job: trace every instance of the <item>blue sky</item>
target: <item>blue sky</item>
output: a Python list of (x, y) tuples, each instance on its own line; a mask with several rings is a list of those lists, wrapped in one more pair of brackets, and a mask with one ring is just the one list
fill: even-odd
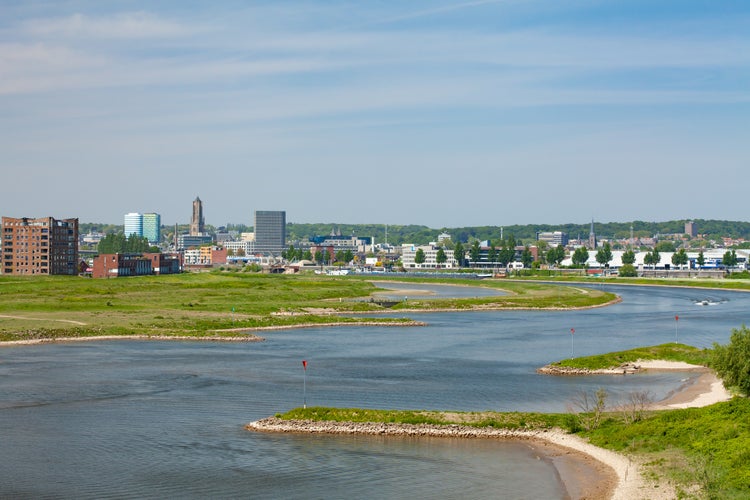
[(691, 219), (747, 220), (747, 178), (750, 173), (750, 1), (533, 0), (477, 1), (217, 1), (213, 2), (65, 1), (5, 1), (0, 4), (0, 163), (2, 174), (1, 215), (77, 217), (84, 222), (121, 223), (125, 212), (160, 212), (164, 223), (188, 223), (193, 199), (200, 195), (208, 224), (252, 223), (253, 210), (286, 210), (288, 222), (422, 224), (433, 227), (610, 221)]

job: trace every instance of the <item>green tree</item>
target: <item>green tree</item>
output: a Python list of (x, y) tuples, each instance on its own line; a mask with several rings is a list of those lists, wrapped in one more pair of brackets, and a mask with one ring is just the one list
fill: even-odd
[(481, 250), (480, 245), (478, 240), (474, 240), (471, 247), (470, 252), (470, 259), (475, 266), (478, 262), (480, 258), (480, 252)]
[(658, 250), (655, 247), (652, 251), (647, 253), (644, 257), (644, 264), (652, 266), (655, 270), (656, 265), (660, 262), (661, 256)]
[(574, 252), (572, 256), (572, 262), (574, 266), (581, 267), (585, 265), (589, 258), (588, 250), (584, 247), (578, 247)]
[(414, 262), (417, 264), (422, 264), (424, 263), (426, 259), (424, 251), (420, 248), (418, 248), (415, 253)]
[(447, 258), (446, 254), (443, 248), (441, 248), (443, 247), (439, 248), (436, 254), (436, 262), (438, 266), (441, 266), (446, 263), (447, 259)]
[(674, 243), (671, 241), (660, 241), (655, 245), (655, 249), (659, 251), (660, 252), (675, 252), (676, 250)]
[(629, 249), (624, 252), (622, 256), (622, 263), (625, 264), (633, 265), (635, 262), (636, 258), (635, 254), (633, 250)]
[(644, 259), (644, 265), (649, 266), (653, 266), (655, 263), (653, 252), (649, 252), (645, 254)]
[(721, 345), (714, 343), (713, 348), (711, 365), (727, 386), (734, 387), (738, 387), (741, 392), (746, 395), (750, 395), (750, 330), (744, 325), (739, 329), (733, 329), (729, 344), (725, 345)]
[(523, 250), (521, 256), (521, 261), (523, 264), (525, 268), (530, 268), (534, 260), (533, 255), (528, 245), (526, 245)]
[(738, 261), (735, 250), (730, 251), (728, 249), (724, 254), (722, 258), (722, 264), (729, 269), (735, 267)]
[(500, 262), (503, 266), (507, 266), (509, 262), (514, 262), (516, 253), (515, 254), (516, 241), (513, 235), (509, 235), (507, 239), (503, 240), (500, 252), (498, 257)]
[(698, 255), (696, 262), (700, 268), (698, 269), (703, 268), (703, 267), (705, 264), (705, 257), (703, 251), (701, 250)]
[(97, 249), (100, 254), (104, 254), (125, 253), (127, 240), (123, 233), (110, 233), (100, 240)]
[(546, 258), (547, 262), (556, 266), (559, 266), (562, 261), (565, 257), (565, 249), (561, 244), (556, 247), (551, 248), (547, 251)]
[(688, 262), (688, 257), (686, 252), (684, 248), (680, 248), (679, 250), (672, 255), (671, 261), (674, 266), (677, 267), (686, 265)]
[(296, 256), (297, 255), (296, 250), (293, 245), (290, 245), (288, 249), (282, 251), (282, 258), (283, 258), (290, 262), (294, 260)]
[(138, 236), (134, 233), (127, 238), (125, 253), (141, 253), (149, 251), (150, 245), (146, 237)]
[(463, 266), (465, 258), (465, 250), (463, 246), (460, 241), (457, 241), (454, 246), (454, 257), (459, 267)]
[(608, 267), (608, 263), (613, 259), (611, 248), (609, 242), (605, 242), (603, 246), (598, 250), (595, 257), (597, 262), (604, 268)]
[(498, 258), (498, 253), (497, 249), (494, 244), (490, 243), (490, 247), (489, 247), (487, 260), (492, 263), (496, 262)]

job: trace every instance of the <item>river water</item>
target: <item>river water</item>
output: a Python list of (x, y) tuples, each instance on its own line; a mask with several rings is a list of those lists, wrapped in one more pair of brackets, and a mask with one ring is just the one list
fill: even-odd
[[(632, 391), (649, 390), (656, 400), (679, 388), (686, 374), (646, 374), (623, 377), (553, 377), (537, 375), (534, 369), (556, 359), (677, 341), (701, 347), (728, 340), (732, 330), (750, 319), (750, 295), (737, 292), (635, 287), (604, 287), (623, 296), (622, 304), (583, 311), (530, 312), (524, 311), (411, 314), (428, 323), (427, 327), (336, 327), (267, 332), (262, 343), (107, 341), (0, 348), (0, 432), (3, 466), (0, 470), (0, 498), (457, 498), (563, 498), (565, 493), (553, 466), (525, 443), (443, 439), (427, 440), (346, 436), (268, 435), (244, 431), (243, 424), (307, 403), (313, 405), (402, 409), (564, 411), (578, 392), (605, 387), (614, 400)], [(309, 361), (303, 381), (302, 359)]]

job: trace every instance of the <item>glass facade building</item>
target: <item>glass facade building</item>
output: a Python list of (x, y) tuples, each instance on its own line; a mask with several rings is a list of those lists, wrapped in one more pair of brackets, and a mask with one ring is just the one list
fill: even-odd
[(146, 237), (149, 242), (157, 244), (160, 242), (160, 229), (161, 223), (160, 218), (160, 214), (156, 213), (144, 213), (142, 217), (142, 236)]
[(143, 235), (143, 215), (140, 213), (129, 213), (124, 215), (124, 233), (127, 238), (132, 234), (142, 237)]
[(255, 242), (255, 253), (265, 255), (270, 254), (279, 257), (286, 247), (286, 215), (285, 211), (256, 211), (254, 224)]

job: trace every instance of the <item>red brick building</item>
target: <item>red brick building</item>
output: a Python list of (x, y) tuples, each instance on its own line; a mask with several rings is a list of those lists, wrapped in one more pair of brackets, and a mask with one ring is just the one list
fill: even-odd
[(26, 275), (77, 275), (79, 271), (78, 242), (78, 218), (58, 220), (51, 217), (41, 218), (18, 218), (2, 217), (2, 262), (1, 267), (3, 274)]
[(156, 274), (174, 274), (180, 272), (180, 263), (179, 258), (159, 253), (129, 254), (118, 254), (101, 254), (94, 258), (92, 273), (92, 277), (97, 278), (104, 278), (128, 276), (140, 276)]

